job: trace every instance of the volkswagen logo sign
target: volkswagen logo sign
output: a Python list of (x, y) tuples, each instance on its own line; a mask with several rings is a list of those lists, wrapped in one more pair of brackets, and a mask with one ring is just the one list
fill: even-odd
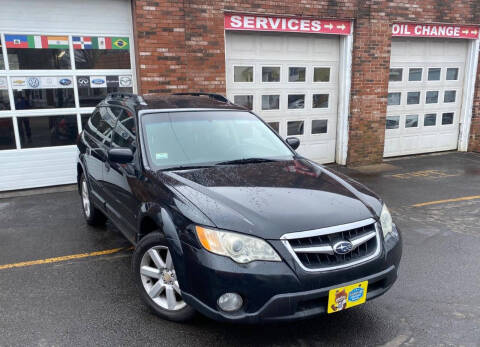
[(333, 251), (337, 254), (343, 255), (348, 253), (351, 252), (353, 248), (353, 244), (351, 242), (347, 241), (342, 241), (335, 243), (333, 246)]

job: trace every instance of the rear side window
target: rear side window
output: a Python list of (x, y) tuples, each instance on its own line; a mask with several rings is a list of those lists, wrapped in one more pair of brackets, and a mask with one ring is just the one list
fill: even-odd
[(135, 120), (132, 112), (125, 109), (118, 108), (115, 112), (118, 116), (118, 118), (115, 129), (113, 133), (112, 140), (112, 147), (125, 147), (130, 148), (134, 153), (136, 150), (136, 129)]
[(110, 140), (112, 131), (116, 124), (117, 116), (112, 112), (111, 108), (105, 107), (100, 107), (95, 110), (86, 125), (85, 130), (91, 135), (99, 141), (107, 144)]

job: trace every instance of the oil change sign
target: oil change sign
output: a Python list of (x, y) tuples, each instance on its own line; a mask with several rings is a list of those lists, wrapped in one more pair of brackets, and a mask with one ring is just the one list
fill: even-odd
[(392, 36), (397, 37), (418, 37), (441, 38), (477, 39), (479, 36), (479, 27), (442, 24), (429, 24), (407, 23), (395, 23), (392, 27)]
[(340, 20), (326, 20), (306, 18), (290, 17), (262, 16), (254, 15), (226, 14), (225, 17), (224, 26), (226, 30), (239, 30), (262, 31), (288, 32), (307, 33), (331, 34), (342, 35), (347, 35), (351, 34), (352, 25), (350, 21)]

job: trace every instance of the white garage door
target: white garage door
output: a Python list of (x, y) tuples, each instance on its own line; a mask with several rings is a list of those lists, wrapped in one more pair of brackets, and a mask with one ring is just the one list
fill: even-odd
[(52, 0), (24, 0), (20, 1), (0, 0), (0, 36), (1, 40), (0, 55), (0, 191), (73, 183), (76, 179), (76, 153), (75, 140), (84, 123), (96, 104), (110, 92), (120, 91), (132, 92), (136, 89), (135, 84), (133, 52), (131, 4), (129, 0), (90, 0), (74, 1)]
[(392, 43), (386, 127), (384, 156), (387, 157), (457, 149), (458, 143), (460, 115), (461, 113), (465, 65), (467, 53), (467, 40), (427, 39), (394, 39)]
[(226, 41), (227, 95), (230, 100), (248, 107), (258, 114), (284, 137), (293, 136), (300, 138), (301, 142), (299, 153), (322, 163), (335, 162), (335, 153), (337, 118), (339, 47), (339, 37), (330, 36), (302, 34), (226, 32)]

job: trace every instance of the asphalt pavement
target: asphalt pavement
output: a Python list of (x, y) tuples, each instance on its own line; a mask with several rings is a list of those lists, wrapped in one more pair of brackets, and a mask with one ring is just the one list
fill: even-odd
[[(42, 193), (0, 194), (0, 346), (128, 346), (141, 345), (192, 346), (201, 345), (218, 346), (257, 345), (400, 346), (480, 346), (480, 154), (451, 153), (395, 159), (379, 165), (351, 169), (337, 168), (369, 186), (384, 198), (404, 236), (404, 251), (397, 283), (384, 296), (352, 309), (303, 321), (264, 325), (235, 325), (216, 322), (198, 315), (193, 321), (181, 324), (160, 320), (141, 301), (134, 284), (131, 271), (131, 250), (127, 241), (109, 224), (103, 228), (88, 227), (83, 220), (79, 195), (74, 191), (63, 188)], [(101, 252), (114, 249), (110, 254)]]

